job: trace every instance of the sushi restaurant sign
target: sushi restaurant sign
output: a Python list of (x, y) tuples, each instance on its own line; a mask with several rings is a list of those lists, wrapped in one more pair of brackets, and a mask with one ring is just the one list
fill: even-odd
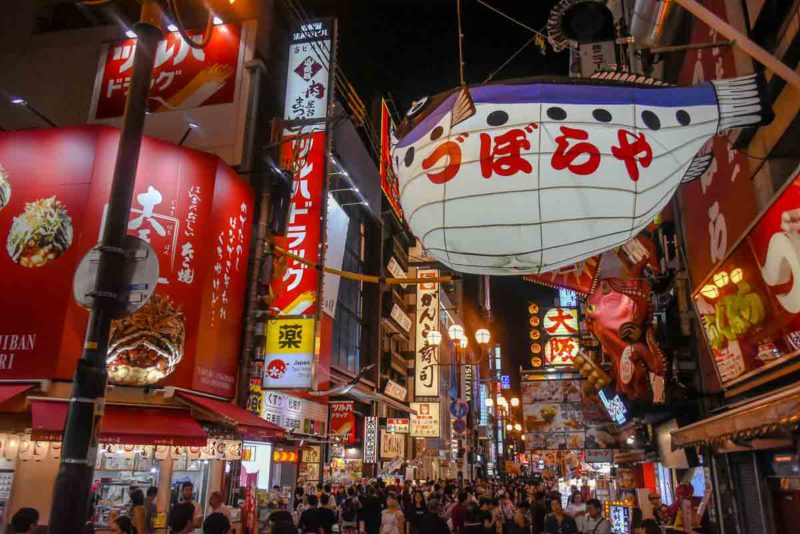
[[(216, 157), (145, 137), (136, 178), (128, 233), (150, 243), (159, 259), (159, 278), (154, 295), (139, 311), (112, 324), (107, 363), (110, 383), (135, 386), (169, 385), (231, 398), (234, 393), (253, 207), (252, 192), (247, 183)], [(96, 245), (103, 230), (119, 135), (117, 130), (100, 126), (0, 133), (0, 253), (0, 276), (4, 282), (0, 305), (5, 312), (0, 317), (0, 379), (71, 379), (82, 347), (88, 313), (72, 298), (72, 280), (80, 259)]]
[(723, 387), (730, 387), (800, 356), (800, 175), (785, 186), (746, 234), (733, 246), (728, 254), (696, 288), (693, 299)]

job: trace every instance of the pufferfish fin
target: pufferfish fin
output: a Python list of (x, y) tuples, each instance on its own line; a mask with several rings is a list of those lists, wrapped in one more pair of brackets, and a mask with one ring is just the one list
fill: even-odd
[(452, 108), (451, 121), (451, 129), (460, 123), (475, 115), (476, 111), (476, 107), (467, 87), (462, 86)]
[(681, 180), (681, 183), (687, 183), (696, 179), (703, 175), (709, 167), (713, 158), (713, 154), (697, 155), (692, 159), (686, 172)]
[(622, 82), (635, 85), (652, 86), (664, 87), (672, 85), (655, 78), (638, 74), (625, 72), (607, 71), (597, 71), (590, 76), (590, 79), (596, 80), (607, 81)]
[(727, 79), (711, 80), (717, 99), (719, 111), (719, 120), (717, 131), (721, 133), (732, 128), (740, 128), (748, 126), (767, 124), (772, 121), (773, 115), (767, 92), (766, 84), (763, 74), (755, 73), (749, 75)]

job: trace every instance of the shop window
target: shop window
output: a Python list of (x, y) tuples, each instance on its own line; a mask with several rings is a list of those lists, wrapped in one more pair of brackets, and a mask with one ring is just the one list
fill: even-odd
[[(366, 328), (366, 322), (363, 316), (363, 282), (341, 278), (340, 283), (333, 330), (333, 348), (332, 363), (336, 366), (355, 373), (359, 371), (361, 359), (361, 340)], [(343, 270), (358, 273), (364, 273), (364, 258), (365, 248), (364, 225), (354, 213), (349, 222), (343, 260)]]

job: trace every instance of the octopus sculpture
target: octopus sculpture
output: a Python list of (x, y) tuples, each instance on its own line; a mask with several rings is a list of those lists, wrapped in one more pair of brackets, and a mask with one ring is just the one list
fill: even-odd
[(626, 280), (612, 278), (603, 280), (587, 299), (587, 327), (600, 342), (604, 352), (612, 359), (612, 373), (615, 380), (616, 390), (635, 400), (652, 400), (650, 381), (650, 372), (663, 377), (666, 373), (667, 365), (665, 355), (656, 342), (651, 324), (652, 312), (649, 298), (650, 286), (642, 280)]

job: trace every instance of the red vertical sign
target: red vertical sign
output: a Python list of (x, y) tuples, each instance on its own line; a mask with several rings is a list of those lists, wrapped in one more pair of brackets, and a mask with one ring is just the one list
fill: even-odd
[(393, 167), (391, 157), (391, 138), (394, 131), (394, 124), (386, 101), (381, 99), (381, 146), (380, 167), (381, 187), (397, 217), (402, 220), (403, 216), (403, 212), (399, 202), (400, 196), (398, 179)]
[[(734, 150), (726, 136), (718, 134), (708, 144), (713, 154), (713, 160), (709, 169), (699, 178), (681, 187), (680, 194), (685, 243), (691, 280), (695, 287), (704, 279), (714, 265), (722, 259), (731, 246), (741, 235), (757, 213), (748, 161), (742, 153)], [(680, 84), (695, 84), (717, 79), (737, 76), (732, 48), (721, 47), (687, 52), (683, 69), (679, 78)], [(718, 40), (717, 32), (695, 18), (691, 44), (714, 42)], [(710, 0), (704, 5), (721, 18), (727, 19), (726, 4), (723, 0)]]

